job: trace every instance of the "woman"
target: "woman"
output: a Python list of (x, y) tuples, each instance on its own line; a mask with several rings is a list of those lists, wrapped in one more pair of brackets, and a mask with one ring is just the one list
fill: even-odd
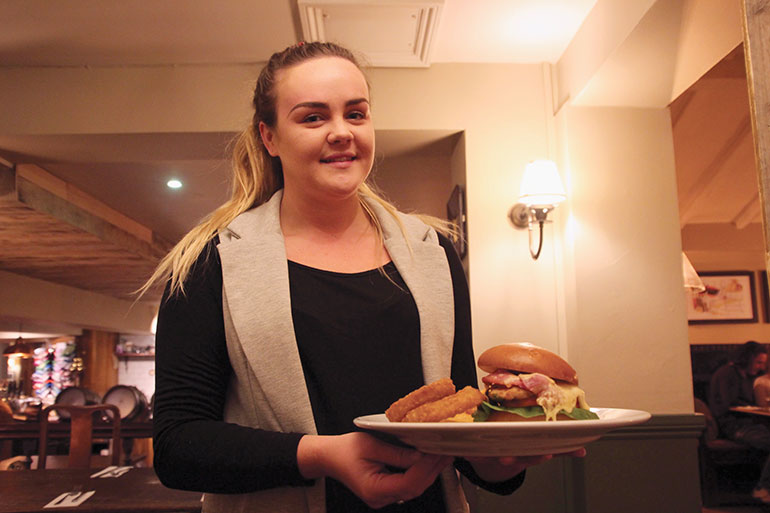
[[(450, 375), (458, 386), (477, 385), (471, 340), (468, 290), (460, 262), (449, 241), (417, 217), (402, 215), (365, 184), (373, 163), (374, 137), (367, 82), (352, 53), (332, 43), (299, 44), (273, 55), (259, 76), (254, 95), (255, 118), (234, 147), (233, 197), (185, 237), (163, 261), (150, 282), (169, 278), (158, 321), (154, 431), (155, 469), (166, 486), (205, 491), (204, 511), (366, 511), (387, 506), (397, 511), (466, 511), (466, 507), (451, 458), (427, 455), (354, 431), (353, 417), (384, 411), (391, 402), (425, 383)], [(548, 458), (483, 459), (453, 462), (471, 481), (501, 493), (510, 493), (523, 482), (523, 468)]]

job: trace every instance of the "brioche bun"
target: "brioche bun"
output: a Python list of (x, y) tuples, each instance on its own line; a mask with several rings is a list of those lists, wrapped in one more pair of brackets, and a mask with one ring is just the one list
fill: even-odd
[(541, 373), (555, 380), (562, 381), (574, 385), (578, 385), (578, 378), (575, 369), (560, 356), (543, 348), (527, 343), (509, 343), (495, 346), (483, 352), (478, 359), (478, 366), (486, 372), (491, 373), (499, 369), (508, 370), (517, 373)]

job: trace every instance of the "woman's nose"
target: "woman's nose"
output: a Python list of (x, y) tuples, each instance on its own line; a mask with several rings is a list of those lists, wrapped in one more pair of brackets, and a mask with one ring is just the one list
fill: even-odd
[(342, 142), (349, 142), (353, 137), (351, 130), (343, 120), (338, 120), (331, 123), (327, 139), (330, 144), (338, 144)]

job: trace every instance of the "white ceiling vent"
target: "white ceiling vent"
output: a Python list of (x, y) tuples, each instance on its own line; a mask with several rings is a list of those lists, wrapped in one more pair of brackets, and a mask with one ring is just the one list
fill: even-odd
[(430, 65), (433, 43), (437, 29), (444, 0), (423, 1), (413, 0), (298, 0), (304, 40), (309, 41), (335, 42), (365, 55), (368, 65), (380, 67), (426, 67)]

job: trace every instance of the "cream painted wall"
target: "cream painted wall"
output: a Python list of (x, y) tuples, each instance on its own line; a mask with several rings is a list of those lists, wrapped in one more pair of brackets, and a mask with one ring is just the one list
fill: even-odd
[(556, 349), (558, 329), (553, 261), (554, 244), (547, 242), (539, 262), (533, 262), (529, 256), (526, 232), (517, 231), (509, 224), (507, 213), (518, 197), (519, 184), (526, 162), (547, 156), (547, 131), (546, 94), (541, 65), (436, 64), (425, 70), (375, 69), (370, 72), (374, 101), (373, 110), (376, 127), (384, 129), (437, 128), (464, 130), (468, 208), (469, 267), (475, 349), (478, 353), (493, 345), (511, 341), (528, 341)]
[(741, 0), (631, 0), (620, 2), (613, 0), (599, 0), (557, 65), (558, 106), (568, 101), (573, 105), (614, 106), (628, 106), (662, 108), (674, 99), (742, 41)]
[(675, 99), (696, 81), (716, 63), (714, 56), (725, 56), (743, 41), (741, 10), (741, 0), (685, 0), (684, 9), (679, 39), (672, 91), (670, 99)]
[(387, 195), (400, 209), (408, 211), (407, 205), (420, 205), (420, 212), (442, 218), (446, 217), (446, 203), (450, 195), (453, 186), (450, 159), (450, 155), (444, 155), (412, 153), (408, 155), (385, 159), (381, 164), (376, 166), (380, 170), (374, 172), (374, 179), (377, 186), (382, 190), (387, 191)]
[(99, 329), (117, 332), (134, 333), (149, 333), (151, 324), (157, 310), (157, 306), (143, 302), (134, 303), (79, 289), (19, 275), (0, 270), (0, 313), (5, 318), (25, 319), (25, 324), (44, 323), (58, 323), (81, 328)]
[(101, 134), (176, 132), (239, 131), (249, 122), (251, 96), (258, 71), (257, 66), (242, 65), (217, 66), (98, 67), (46, 68), (0, 68), (0, 98), (14, 101), (0, 101), (0, 117), (4, 134)]
[(513, 230), (506, 215), (516, 198), (520, 179), (527, 160), (548, 155), (549, 131), (548, 94), (540, 65), (445, 65), (423, 70), (373, 70), (375, 123), (381, 128), (406, 129), (419, 127), (461, 129), (465, 131), (469, 214), (469, 258), (475, 346), (477, 353), (500, 342), (526, 340), (561, 352), (576, 366), (593, 405), (638, 408), (658, 413), (692, 412), (692, 391), (679, 255), (680, 250), (672, 139), (667, 109), (622, 109), (564, 108), (559, 116), (570, 187), (568, 205), (557, 210), (554, 224), (547, 226), (543, 254), (536, 263), (529, 256), (526, 233)]
[(569, 100), (575, 100), (581, 93), (597, 71), (629, 36), (647, 11), (655, 4), (655, 0), (625, 0), (621, 2), (613, 0), (598, 0), (589, 15), (557, 64), (557, 105), (561, 106)]
[(667, 109), (564, 107), (558, 117), (562, 142), (562, 161), (569, 178), (568, 203), (562, 211), (565, 255), (565, 287), (568, 349), (570, 360), (580, 372), (581, 383), (593, 405), (644, 409), (656, 413), (692, 412), (692, 389), (681, 264), (673, 148), (670, 119)]

